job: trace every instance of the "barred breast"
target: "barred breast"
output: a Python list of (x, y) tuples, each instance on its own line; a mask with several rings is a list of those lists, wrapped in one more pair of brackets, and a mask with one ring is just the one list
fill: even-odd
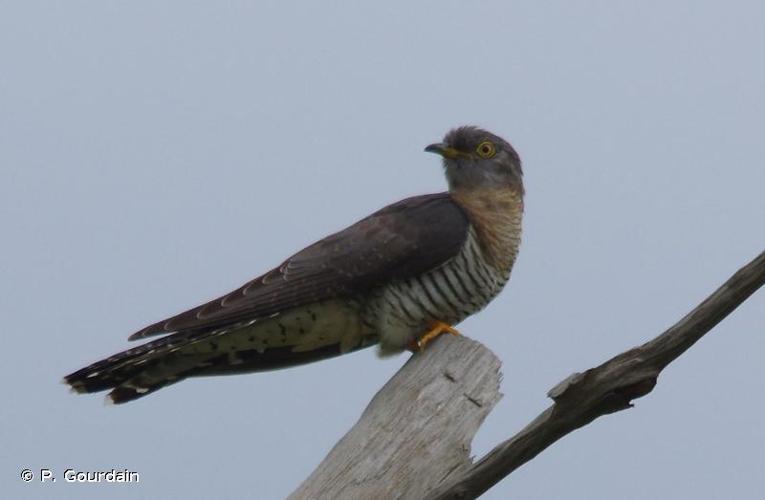
[(475, 230), (471, 228), (466, 241), (458, 255), (440, 267), (415, 278), (393, 283), (381, 289), (370, 302), (364, 322), (380, 333), (380, 353), (397, 352), (403, 349), (409, 340), (425, 333), (429, 323), (439, 321), (454, 325), (483, 308), (502, 290), (510, 275), (510, 266), (500, 269), (490, 264), (479, 244)]
[(363, 314), (364, 324), (380, 334), (380, 354), (395, 353), (403, 349), (409, 341), (424, 334), (432, 321), (440, 321), (453, 325), (484, 308), (503, 288), (508, 280), (517, 254), (520, 241), (523, 206), (522, 193), (510, 191), (497, 192), (472, 193), (469, 198), (453, 197), (469, 215), (471, 223), (466, 240), (458, 254), (438, 268), (416, 277), (391, 283), (373, 293)]

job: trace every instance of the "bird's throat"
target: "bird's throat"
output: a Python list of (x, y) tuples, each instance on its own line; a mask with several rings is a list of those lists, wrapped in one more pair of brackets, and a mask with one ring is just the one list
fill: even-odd
[(502, 272), (510, 270), (516, 257), (520, 243), (523, 211), (524, 207), (522, 192), (516, 189), (504, 187), (502, 188), (486, 188), (467, 190), (461, 190), (451, 193), (452, 198), (465, 210), (472, 224), (475, 228), (479, 243), (488, 262)]

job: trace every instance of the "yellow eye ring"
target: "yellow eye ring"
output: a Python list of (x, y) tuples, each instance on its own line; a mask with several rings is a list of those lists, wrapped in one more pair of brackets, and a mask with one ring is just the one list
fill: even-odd
[(487, 140), (482, 142), (478, 145), (476, 149), (476, 153), (481, 157), (487, 159), (494, 157), (496, 153), (496, 149), (494, 144), (490, 141)]

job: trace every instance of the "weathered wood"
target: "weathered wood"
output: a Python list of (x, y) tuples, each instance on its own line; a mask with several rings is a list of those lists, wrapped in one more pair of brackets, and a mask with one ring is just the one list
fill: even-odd
[(659, 373), (729, 314), (765, 283), (765, 251), (737, 272), (711, 295), (678, 322), (653, 340), (616, 356), (597, 367), (570, 376), (547, 393), (556, 402), (512, 438), (498, 445), (484, 457), (468, 468), (453, 474), (424, 498), (434, 500), (475, 498), (562, 437), (602, 416), (632, 407), (631, 401), (649, 393), (655, 386)]
[(412, 356), (396, 375), (378, 392), (353, 428), (339, 441), (317, 468), (289, 498), (294, 499), (420, 499), (451, 473), (471, 465), (470, 444), (480, 425), (499, 399), (500, 362), (494, 354), (479, 343), (464, 337), (443, 335), (431, 343), (425, 351)]
[(765, 251), (741, 269), (685, 317), (653, 340), (616, 356), (597, 367), (570, 376), (548, 392), (554, 403), (517, 434), (474, 463), (469, 459), (471, 438), (499, 398), (499, 362), (492, 353), (476, 342), (465, 338), (439, 338), (424, 352), (413, 357), (374, 398), (358, 422), (335, 447), (315, 471), (290, 498), (417, 499), (438, 500), (475, 498), (562, 437), (602, 416), (631, 407), (631, 401), (651, 392), (661, 371), (765, 284)]

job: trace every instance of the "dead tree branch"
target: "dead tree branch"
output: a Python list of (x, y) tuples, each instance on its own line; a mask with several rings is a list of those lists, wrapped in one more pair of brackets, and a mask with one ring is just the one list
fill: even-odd
[(499, 398), (498, 385), (499, 363), (489, 351), (473, 340), (451, 338), (440, 339), (422, 354), (414, 356), (375, 397), (358, 422), (291, 498), (423, 498), (434, 500), (476, 498), (560, 438), (602, 416), (629, 408), (632, 401), (651, 392), (661, 371), (709, 331), (765, 283), (765, 251), (738, 271), (711, 295), (678, 322), (653, 340), (618, 355), (596, 367), (570, 376), (548, 392), (554, 403), (517, 434), (472, 464), (469, 457), (470, 443), (480, 424)]
[(469, 456), (470, 444), (480, 425), (499, 399), (500, 362), (494, 354), (479, 343), (466, 338), (446, 335), (429, 345), (425, 351), (412, 357), (374, 397), (354, 427), (339, 441), (309, 478), (291, 495), (289, 499), (369, 499), (422, 498), (451, 472), (472, 465)]

